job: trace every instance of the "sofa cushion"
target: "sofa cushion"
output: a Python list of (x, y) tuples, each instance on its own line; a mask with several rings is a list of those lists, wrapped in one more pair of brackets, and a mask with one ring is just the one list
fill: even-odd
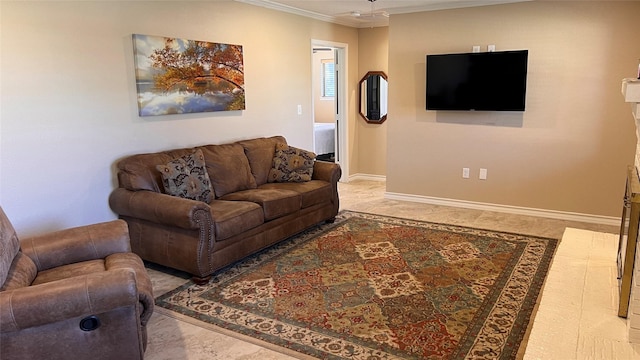
[(301, 195), (301, 208), (306, 208), (310, 206), (331, 201), (332, 197), (332, 188), (330, 183), (322, 180), (312, 180), (307, 182), (302, 182), (296, 183), (292, 182), (284, 183), (270, 183), (259, 186), (259, 189), (274, 189), (294, 191)]
[(31, 285), (37, 274), (37, 270), (36, 266), (32, 260), (21, 252), (18, 252), (14, 259), (13, 263), (10, 269), (6, 280), (0, 289), (2, 291), (14, 289), (29, 286)]
[(256, 183), (251, 171), (247, 157), (242, 146), (236, 142), (231, 144), (217, 145), (210, 145), (201, 147), (214, 191), (217, 198), (233, 192), (256, 188)]
[(316, 155), (315, 153), (283, 144), (276, 144), (276, 148), (271, 169), (269, 173), (268, 182), (297, 182), (310, 181), (312, 176), (314, 162)]
[(297, 211), (301, 208), (301, 198), (300, 194), (294, 191), (283, 189), (252, 189), (225, 195), (222, 199), (226, 200), (241, 201), (250, 201), (258, 204), (263, 208), (265, 222)]
[(191, 154), (177, 158), (166, 164), (156, 166), (157, 170), (162, 174), (164, 188), (167, 194), (184, 198), (201, 201), (208, 203), (212, 200), (212, 189), (210, 180), (207, 172), (202, 150), (198, 149)]
[(251, 202), (237, 201), (213, 200), (209, 207), (215, 224), (214, 228), (216, 241), (224, 240), (231, 237), (256, 227), (264, 223), (264, 217), (262, 209), (258, 204)]
[(280, 135), (267, 138), (261, 138), (239, 141), (238, 143), (243, 146), (246, 155), (250, 165), (252, 173), (258, 186), (267, 183), (269, 172), (272, 166), (273, 159), (275, 152), (276, 144), (281, 143), (286, 145), (286, 139)]

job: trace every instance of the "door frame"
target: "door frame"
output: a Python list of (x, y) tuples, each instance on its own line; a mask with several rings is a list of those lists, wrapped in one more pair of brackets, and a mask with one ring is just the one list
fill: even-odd
[[(337, 75), (336, 80), (336, 97), (335, 101), (336, 107), (335, 121), (336, 123), (335, 132), (336, 146), (335, 150), (336, 156), (336, 161), (342, 169), (341, 182), (348, 182), (349, 162), (348, 122), (349, 118), (348, 113), (349, 108), (348, 103), (348, 44), (324, 40), (312, 39), (310, 52), (313, 53), (313, 47), (329, 47), (335, 50), (335, 66)], [(312, 113), (315, 114), (315, 100), (314, 93), (312, 90)], [(318, 80), (312, 78), (312, 84), (316, 84)], [(315, 116), (312, 116), (310, 121), (314, 121)], [(312, 69), (314, 64), (311, 64)]]

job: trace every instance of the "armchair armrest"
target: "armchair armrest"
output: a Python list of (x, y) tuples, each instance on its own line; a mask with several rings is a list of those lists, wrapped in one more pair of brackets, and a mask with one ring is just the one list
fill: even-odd
[(119, 215), (141, 219), (156, 223), (172, 226), (176, 226), (185, 229), (198, 229), (202, 220), (202, 213), (206, 214), (211, 218), (211, 214), (209, 205), (203, 202), (144, 190), (140, 191), (133, 191), (122, 188), (117, 188), (111, 194), (109, 198), (109, 203), (112, 210)]
[(137, 306), (139, 300), (136, 286), (135, 273), (131, 270), (118, 270), (86, 275), (18, 289), (0, 292), (0, 332), (5, 333), (34, 327), (77, 317), (82, 317), (107, 312), (113, 309), (128, 306)]
[(103, 258), (111, 254), (131, 251), (127, 223), (121, 220), (113, 221), (71, 228), (28, 238), (21, 241), (21, 246), (23, 253), (32, 259), (40, 271), (63, 265), (95, 259)]

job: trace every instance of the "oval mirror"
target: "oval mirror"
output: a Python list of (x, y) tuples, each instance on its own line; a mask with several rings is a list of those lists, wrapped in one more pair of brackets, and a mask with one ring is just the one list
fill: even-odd
[(387, 108), (388, 80), (386, 74), (381, 71), (370, 71), (364, 76), (360, 82), (360, 115), (369, 123), (375, 123), (379, 124), (385, 121), (387, 117)]

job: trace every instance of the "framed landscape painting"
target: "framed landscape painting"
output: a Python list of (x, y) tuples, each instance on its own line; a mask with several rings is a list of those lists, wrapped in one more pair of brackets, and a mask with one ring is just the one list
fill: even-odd
[(241, 45), (234, 45), (156, 36), (133, 34), (137, 99), (140, 116), (146, 116), (221, 111), (245, 110), (243, 50)]

